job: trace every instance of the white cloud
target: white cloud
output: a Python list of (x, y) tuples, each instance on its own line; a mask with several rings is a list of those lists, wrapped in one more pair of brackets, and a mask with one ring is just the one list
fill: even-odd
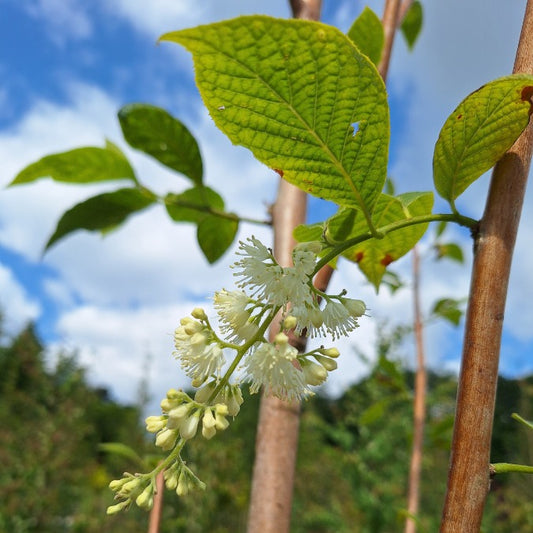
[[(135, 402), (141, 380), (146, 379), (154, 397), (153, 408), (159, 402), (168, 388), (186, 386), (187, 382), (177, 363), (172, 356), (173, 333), (180, 317), (187, 315), (190, 311), (191, 302), (173, 305), (147, 306), (137, 309), (122, 307), (100, 307), (93, 305), (84, 305), (63, 314), (57, 325), (61, 340), (50, 345), (48, 349), (50, 359), (61, 350), (73, 351), (77, 354), (79, 363), (88, 369), (88, 376), (93, 384), (109, 388), (118, 399), (125, 402)], [(150, 358), (149, 375), (145, 375), (146, 358)]]
[[(196, 246), (193, 226), (173, 225), (159, 205), (130, 219), (125, 226), (103, 238), (83, 231), (60, 242), (44, 259), (58, 273), (44, 287), (62, 311), (57, 326), (61, 338), (49, 351), (65, 345), (79, 351), (81, 362), (89, 368), (92, 381), (111, 387), (120, 399), (134, 401), (147, 353), (153, 356), (150, 378), (156, 403), (167, 388), (187, 384), (172, 356), (172, 333), (180, 317), (187, 315), (194, 306), (204, 304), (215, 289), (232, 287), (233, 279), (227, 265), (234, 260), (230, 254), (214, 267), (208, 266)], [(474, 18), (487, 35), (515, 35), (521, 5), (503, 11), (495, 4), (475, 3), (476, 11), (457, 2), (443, 6), (425, 3), (426, 23), (414, 54), (408, 54), (399, 37), (390, 78), (393, 94), (412, 96), (403, 138), (394, 140), (400, 157), (390, 170), (400, 190), (431, 189), (431, 161), (433, 145), (443, 120), (464, 95), (492, 77), (510, 71), (515, 42), (475, 38), (469, 28)], [(102, 90), (89, 85), (70, 84), (70, 100), (65, 106), (38, 101), (16, 126), (0, 133), (0, 156), (3, 166), (3, 186), (25, 165), (43, 155), (83, 145), (102, 145), (105, 136), (120, 144), (133, 162), (141, 181), (161, 193), (187, 188), (188, 182), (125, 146), (115, 116), (120, 104)], [(235, 147), (216, 129), (205, 111), (199, 111), (199, 99), (188, 94), (174, 97), (188, 105), (188, 112), (197, 119), (190, 125), (204, 155), (206, 182), (224, 193), (229, 210), (264, 219), (267, 204), (273, 200), (278, 176), (258, 163), (242, 148)], [(44, 181), (34, 185), (5, 190), (0, 197), (0, 242), (35, 261), (62, 211), (101, 188), (71, 187)], [(190, 2), (122, 0), (102, 3), (102, 9), (129, 22), (134, 28), (153, 39), (164, 32), (246, 13), (260, 12), (287, 17), (287, 1)], [(373, 355), (377, 318), (386, 318), (391, 324), (411, 320), (411, 293), (406, 289), (391, 297), (384, 288), (377, 297), (352, 264), (343, 264), (333, 280), (332, 292), (347, 288), (350, 296), (366, 300), (372, 318), (364, 318), (352, 339), (337, 343), (343, 352), (339, 370), (332, 375), (328, 390), (336, 392), (368, 371), (351, 353), (353, 344)], [(531, 240), (526, 227), (520, 238), (511, 290), (507, 323), (515, 336), (531, 339), (528, 295), (532, 287), (530, 276), (533, 260), (526, 243)], [(438, 297), (467, 295), (470, 268), (426, 261), (422, 272), (425, 311)], [(426, 341), (429, 362), (441, 369), (444, 356), (452, 368), (457, 358), (450, 357), (461, 334), (442, 325), (427, 329)], [(464, 206), (480, 215), (484, 184), (475, 185)], [(22, 294), (9, 300), (21, 302), (19, 316), (35, 316), (39, 309)], [(268, 229), (245, 226), (240, 237), (253, 233), (268, 241)], [(394, 267), (409, 279), (411, 262), (407, 258)], [(78, 10), (79, 17), (86, 13), (81, 3), (67, 2), (64, 9)], [(467, 30), (462, 35), (452, 21), (462, 17)], [(346, 2), (338, 17), (356, 15)], [(59, 9), (59, 2), (47, 3), (48, 9)], [(40, 2), (42, 17), (48, 13)], [(464, 231), (458, 233), (468, 246)]]
[(200, 2), (193, 0), (153, 0), (148, 3), (141, 0), (117, 0), (113, 2), (103, 2), (102, 5), (108, 12), (125, 19), (137, 30), (147, 34), (153, 39), (158, 38), (162, 33), (217, 21), (245, 14), (253, 14), (260, 13), (283, 17), (287, 17), (289, 13), (286, 0), (275, 0), (268, 2), (261, 0), (234, 0), (230, 2), (222, 2), (218, 0), (207, 0)]
[(13, 273), (7, 266), (0, 263), (0, 294), (2, 295), (1, 310), (3, 316), (2, 333), (11, 336), (17, 334), (24, 325), (31, 321), (35, 320), (41, 313), (41, 308), (37, 301), (36, 301), (28, 295)]
[[(4, 187), (27, 165), (43, 156), (85, 145), (103, 145), (105, 136), (120, 138), (115, 118), (117, 104), (98, 88), (72, 83), (69, 88), (70, 102), (64, 107), (41, 100), (14, 126), (0, 133), (0, 157), (3, 163), (0, 186)], [(0, 242), (34, 259), (38, 257), (46, 241), (51, 234), (60, 215), (63, 211), (95, 190), (88, 187), (58, 185), (45, 179), (33, 184), (5, 189), (0, 197)]]

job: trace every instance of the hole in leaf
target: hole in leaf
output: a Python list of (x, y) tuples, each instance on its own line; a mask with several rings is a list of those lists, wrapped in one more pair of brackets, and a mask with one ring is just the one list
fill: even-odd
[(355, 122), (350, 125), (352, 137), (355, 137), (359, 130), (359, 122)]

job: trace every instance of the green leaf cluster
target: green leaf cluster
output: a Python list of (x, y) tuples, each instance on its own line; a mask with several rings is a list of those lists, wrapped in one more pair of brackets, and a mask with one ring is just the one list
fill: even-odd
[[(419, 241), (431, 221), (455, 222), (474, 229), (478, 222), (457, 212), (455, 200), (505, 153), (530, 121), (533, 75), (516, 75), (495, 80), (468, 96), (447, 119), (436, 143), (433, 162), (435, 190), (451, 204), (451, 213), (432, 214), (432, 193), (414, 192), (395, 196), (387, 181), (388, 149), (390, 133), (387, 93), (375, 65), (380, 59), (383, 47), (383, 28), (376, 14), (366, 7), (346, 35), (335, 28), (317, 22), (249, 16), (165, 34), (160, 39), (181, 44), (193, 54), (197, 86), (214, 122), (233, 142), (249, 149), (257, 158), (289, 182), (311, 194), (339, 204), (339, 212), (324, 223), (295, 230), (297, 240), (322, 240), (325, 248), (323, 261), (333, 264), (340, 255), (356, 263), (369, 281), (378, 289), (389, 264), (406, 254)], [(129, 162), (116, 146), (108, 142), (105, 148), (83, 148), (46, 157), (22, 170), (11, 185), (28, 183), (46, 175), (66, 183), (92, 183), (107, 180), (129, 180), (132, 186), (94, 197), (65, 212), (46, 247), (76, 230), (85, 229), (104, 233), (121, 225), (131, 216), (159, 201), (164, 204), (172, 221), (196, 224), (198, 243), (209, 262), (215, 262), (232, 243), (238, 230), (239, 216), (226, 212), (221, 195), (203, 183), (203, 164), (197, 142), (184, 125), (165, 110), (145, 104), (129, 104), (119, 111), (119, 119), (126, 142), (191, 180), (192, 187), (182, 192), (170, 192), (161, 199), (138, 181)], [(401, 27), (410, 46), (415, 42), (422, 24), (422, 6), (413, 1)], [(461, 261), (460, 250), (451, 244), (441, 246), (438, 254)]]
[(74, 206), (63, 214), (46, 245), (45, 250), (76, 230), (97, 231), (104, 234), (119, 227), (132, 216), (159, 202), (164, 204), (171, 219), (178, 222), (189, 222), (197, 225), (197, 236), (200, 247), (208, 261), (212, 263), (219, 259), (232, 243), (238, 230), (239, 216), (226, 212), (223, 197), (203, 184), (203, 163), (197, 142), (186, 126), (163, 109), (147, 104), (128, 104), (119, 111), (118, 116), (124, 137), (131, 146), (150, 156), (166, 167), (181, 174), (191, 180), (193, 187), (180, 194), (170, 193), (161, 199), (148, 188), (140, 183), (126, 157), (116, 145), (107, 140), (105, 148), (87, 147), (46, 156), (22, 170), (11, 182), (10, 186), (27, 184), (44, 177), (49, 177), (56, 181), (71, 184), (92, 184), (105, 181), (130, 180), (130, 186), (111, 192), (97, 195)]

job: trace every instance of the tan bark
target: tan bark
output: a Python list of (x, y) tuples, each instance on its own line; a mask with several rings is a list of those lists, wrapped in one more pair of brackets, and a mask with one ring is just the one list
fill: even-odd
[(420, 484), (422, 465), (424, 433), (426, 410), (426, 390), (427, 374), (425, 364), (425, 357), (423, 335), (423, 327), (420, 303), (420, 260), (417, 246), (413, 250), (413, 291), (414, 313), (414, 329), (417, 363), (416, 368), (415, 387), (413, 411), (413, 440), (408, 485), (408, 510), (409, 515), (406, 521), (405, 533), (416, 533), (416, 522), (410, 517), (416, 517), (418, 512), (420, 495)]
[[(447, 491), (440, 531), (444, 533), (479, 533), (486, 498), (489, 488), (489, 472), (490, 446), (493, 422), (502, 327), (511, 262), (530, 164), (533, 142), (533, 132), (531, 124), (514, 145), (497, 164), (493, 172), (486, 207), (475, 242), (473, 269), (465, 329), (462, 364), (459, 380), (457, 404)], [(514, 72), (533, 73), (533, 0), (528, 0), (514, 68)]]

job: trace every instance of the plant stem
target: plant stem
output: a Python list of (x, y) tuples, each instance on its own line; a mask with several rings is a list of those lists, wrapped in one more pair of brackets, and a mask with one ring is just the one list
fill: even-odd
[[(379, 228), (379, 232), (382, 236), (386, 236), (387, 234), (413, 225), (424, 224), (440, 221), (454, 222), (458, 224), (469, 228), (474, 231), (477, 227), (479, 222), (473, 219), (459, 215), (453, 214), (431, 214), (407, 219), (395, 222)], [(352, 247), (375, 237), (369, 232), (364, 234), (347, 240), (338, 245), (333, 247), (331, 251), (325, 254), (319, 262), (317, 262), (316, 268), (317, 272), (328, 263), (339, 256), (343, 252)]]
[(384, 45), (381, 60), (378, 66), (378, 70), (385, 82), (387, 76), (392, 50), (394, 40), (399, 21), (401, 0), (386, 0), (382, 20), (384, 31)]
[(164, 471), (159, 471), (156, 477), (156, 490), (154, 496), (154, 501), (153, 506), (150, 512), (148, 533), (159, 533), (161, 520), (162, 509), (164, 493)]
[(523, 473), (533, 474), (533, 466), (516, 464), (508, 463), (495, 463), (490, 466), (490, 470), (491, 470), (493, 474), (497, 474), (514, 472)]
[(425, 364), (425, 358), (423, 336), (423, 327), (421, 315), (420, 300), (420, 258), (416, 245), (413, 249), (413, 293), (414, 315), (414, 331), (416, 347), (416, 357), (417, 361), (415, 383), (413, 414), (414, 421), (413, 426), (413, 438), (408, 487), (408, 516), (406, 520), (405, 533), (416, 533), (416, 521), (410, 517), (416, 517), (418, 512), (420, 495), (420, 482), (422, 466), (424, 432), (426, 411), (426, 398), (427, 376)]
[[(440, 533), (479, 533), (485, 502), (489, 486), (489, 459), (502, 329), (507, 289), (512, 257), (530, 164), (533, 144), (533, 131), (530, 125), (498, 163), (493, 172), (485, 211), (475, 240), (473, 269), (465, 329), (461, 372), (459, 378), (458, 393), (447, 491), (441, 525)], [(514, 73), (533, 73), (533, 0), (528, 0), (514, 68)]]

